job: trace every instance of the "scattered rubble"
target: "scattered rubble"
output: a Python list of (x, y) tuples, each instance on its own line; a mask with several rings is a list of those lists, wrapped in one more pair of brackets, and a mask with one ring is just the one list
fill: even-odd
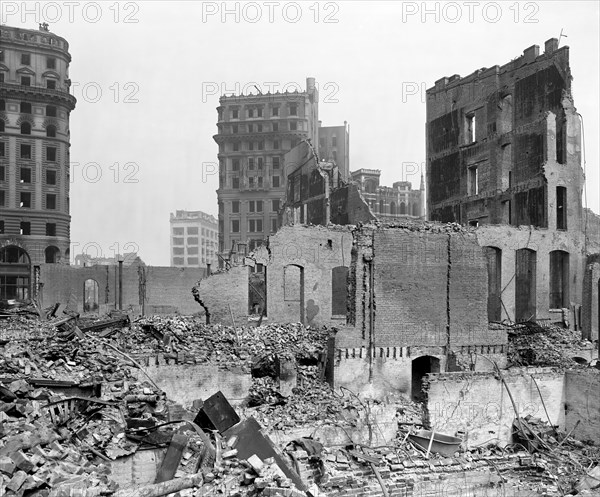
[[(531, 491), (531, 495), (592, 495), (597, 490), (600, 447), (578, 441), (538, 418), (515, 418), (515, 443), (505, 447), (486, 445), (466, 452), (460, 445), (454, 453), (443, 454), (414, 442), (414, 428), (427, 428), (422, 404), (397, 398), (396, 437), (383, 445), (369, 440), (379, 430), (375, 403), (360, 398), (345, 388), (334, 392), (324, 379), (324, 356), (332, 329), (308, 329), (298, 324), (245, 327), (208, 326), (200, 318), (142, 318), (132, 321), (123, 314), (85, 321), (73, 314), (16, 312), (0, 321), (0, 495), (59, 497), (70, 495), (158, 496), (176, 492), (182, 497), (200, 495), (269, 496), (401, 495), (435, 491), (434, 480), (456, 474), (489, 474), (484, 486), (502, 491)], [(248, 401), (229, 417), (229, 426), (202, 425), (174, 417), (182, 412), (149, 378), (139, 382), (131, 373), (139, 365), (136, 359), (146, 354), (177, 358), (179, 363), (209, 363), (222, 368), (240, 367), (254, 376)], [(576, 349), (588, 347), (571, 331), (550, 327), (540, 330), (530, 324), (511, 327), (511, 361), (518, 364), (538, 364), (573, 367)], [(135, 489), (117, 485), (111, 478), (113, 460), (135, 456), (141, 450), (160, 450), (164, 455), (155, 481)], [(330, 425), (343, 433), (340, 443), (328, 443), (321, 430)], [(200, 412), (212, 406), (223, 421), (222, 395), (215, 404), (206, 398)], [(285, 442), (276, 447), (264, 434), (286, 433)], [(283, 367), (294, 363), (295, 374), (285, 378), (280, 375)], [(366, 442), (353, 435), (362, 425), (369, 435)], [(536, 349), (535, 357), (526, 352), (529, 346)], [(301, 429), (310, 435), (294, 435)]]
[(519, 366), (552, 366), (564, 369), (582, 367), (587, 367), (586, 356), (590, 355), (594, 345), (589, 341), (581, 338), (581, 332), (554, 325), (547, 325), (541, 326), (534, 322), (525, 322), (506, 327), (509, 339), (508, 361), (510, 365)]

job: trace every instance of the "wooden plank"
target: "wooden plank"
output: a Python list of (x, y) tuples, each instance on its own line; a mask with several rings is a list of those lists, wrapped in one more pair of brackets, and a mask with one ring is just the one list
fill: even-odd
[(348, 451), (349, 454), (357, 458), (358, 459), (368, 462), (371, 464), (379, 464), (382, 460), (378, 457), (371, 456), (355, 451)]
[(187, 445), (188, 441), (188, 436), (179, 433), (175, 433), (172, 438), (169, 446), (157, 475), (155, 483), (161, 483), (167, 481), (172, 480), (179, 465), (183, 452)]

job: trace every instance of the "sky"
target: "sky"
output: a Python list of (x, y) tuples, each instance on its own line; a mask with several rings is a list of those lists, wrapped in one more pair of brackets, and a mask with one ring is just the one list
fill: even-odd
[(350, 124), (350, 169), (380, 169), (382, 185), (405, 179), (418, 186), (425, 159), (425, 90), (442, 77), (457, 74), (465, 76), (480, 68), (506, 64), (535, 43), (543, 53), (544, 42), (563, 33), (559, 46), (569, 45), (575, 107), (584, 117), (587, 206), (600, 213), (599, 143), (600, 1), (403, 2), (399, 1), (279, 1), (233, 2), (173, 1), (28, 2), (1, 0), (1, 24), (37, 29), (39, 22), (48, 22), (50, 30), (70, 42), (72, 92), (79, 102), (71, 115), (71, 254), (111, 257), (118, 253), (136, 251), (148, 265), (169, 266), (169, 215), (177, 210), (201, 210), (217, 216), (217, 146), (212, 137), (216, 132), (218, 98), (223, 94), (256, 92), (255, 84), (264, 92), (298, 88), (304, 90), (306, 77), (315, 77), (320, 91), (319, 117), (325, 126)]

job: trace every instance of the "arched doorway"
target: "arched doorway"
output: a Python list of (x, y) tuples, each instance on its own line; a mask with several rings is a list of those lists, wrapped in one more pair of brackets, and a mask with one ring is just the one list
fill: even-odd
[(423, 380), (426, 375), (430, 373), (436, 373), (440, 372), (440, 362), (438, 358), (431, 356), (421, 356), (412, 360), (411, 373), (411, 396), (414, 401), (418, 402), (422, 402), (426, 400), (426, 394), (423, 390)]
[(284, 275), (283, 287), (284, 301), (286, 308), (288, 318), (296, 322), (298, 321), (304, 324), (304, 267), (292, 264), (284, 267)]
[(8, 300), (12, 299), (23, 300), (29, 299), (30, 295), (31, 269), (31, 264), (29, 256), (25, 250), (17, 246), (8, 246), (0, 249), (0, 300)]
[(97, 311), (99, 307), (98, 300), (98, 283), (93, 279), (87, 279), (84, 283), (84, 297), (83, 301), (84, 303), (83, 308), (84, 312), (93, 312)]

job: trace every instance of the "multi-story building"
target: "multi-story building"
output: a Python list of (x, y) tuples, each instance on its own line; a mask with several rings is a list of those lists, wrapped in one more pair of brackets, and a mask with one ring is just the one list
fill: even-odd
[[(582, 205), (583, 175), (581, 164), (581, 119), (573, 104), (568, 46), (558, 48), (558, 40), (554, 38), (546, 41), (543, 55), (536, 44), (527, 48), (522, 55), (504, 65), (481, 69), (462, 78), (458, 75), (441, 78), (427, 92), (427, 154), (428, 214), (430, 220), (479, 226), (476, 234), (488, 257), (488, 317), (494, 321), (506, 319), (516, 321), (555, 319), (567, 309), (582, 302), (583, 271), (586, 251)], [(578, 321), (576, 310), (571, 319), (573, 323)]]
[(171, 266), (182, 267), (206, 267), (210, 265), (215, 268), (218, 261), (218, 222), (214, 216), (200, 211), (192, 211), (178, 210), (174, 213), (170, 213)]
[(71, 61), (67, 40), (48, 31), (47, 25), (40, 25), (39, 31), (1, 26), (0, 75), (0, 299), (26, 299), (32, 296), (33, 265), (43, 263), (69, 262), (70, 225), (69, 204), (69, 156), (70, 140), (69, 117), (77, 101), (70, 93), (69, 65)]
[(283, 155), (306, 138), (317, 144), (318, 130), (318, 92), (314, 78), (307, 78), (306, 92), (293, 92), (222, 96), (218, 109), (218, 134), (213, 137), (218, 145), (219, 174), (218, 205), (219, 229), (219, 251), (226, 260), (232, 252), (244, 252), (262, 244), (269, 234), (278, 229), (278, 213), (285, 197), (286, 173), (283, 166)]
[(345, 120), (344, 126), (329, 126), (327, 127), (321, 126), (321, 121), (319, 121), (318, 135), (319, 139), (318, 148), (318, 154), (320, 161), (331, 162), (335, 163), (338, 169), (340, 175), (343, 181), (347, 181), (350, 177), (349, 162), (349, 126)]
[(422, 176), (419, 190), (413, 190), (411, 182), (405, 181), (394, 182), (392, 187), (380, 185), (380, 170), (372, 169), (360, 169), (351, 173), (352, 180), (357, 183), (359, 190), (375, 216), (382, 221), (390, 221), (399, 218), (410, 218), (425, 219), (425, 211), (424, 180)]

